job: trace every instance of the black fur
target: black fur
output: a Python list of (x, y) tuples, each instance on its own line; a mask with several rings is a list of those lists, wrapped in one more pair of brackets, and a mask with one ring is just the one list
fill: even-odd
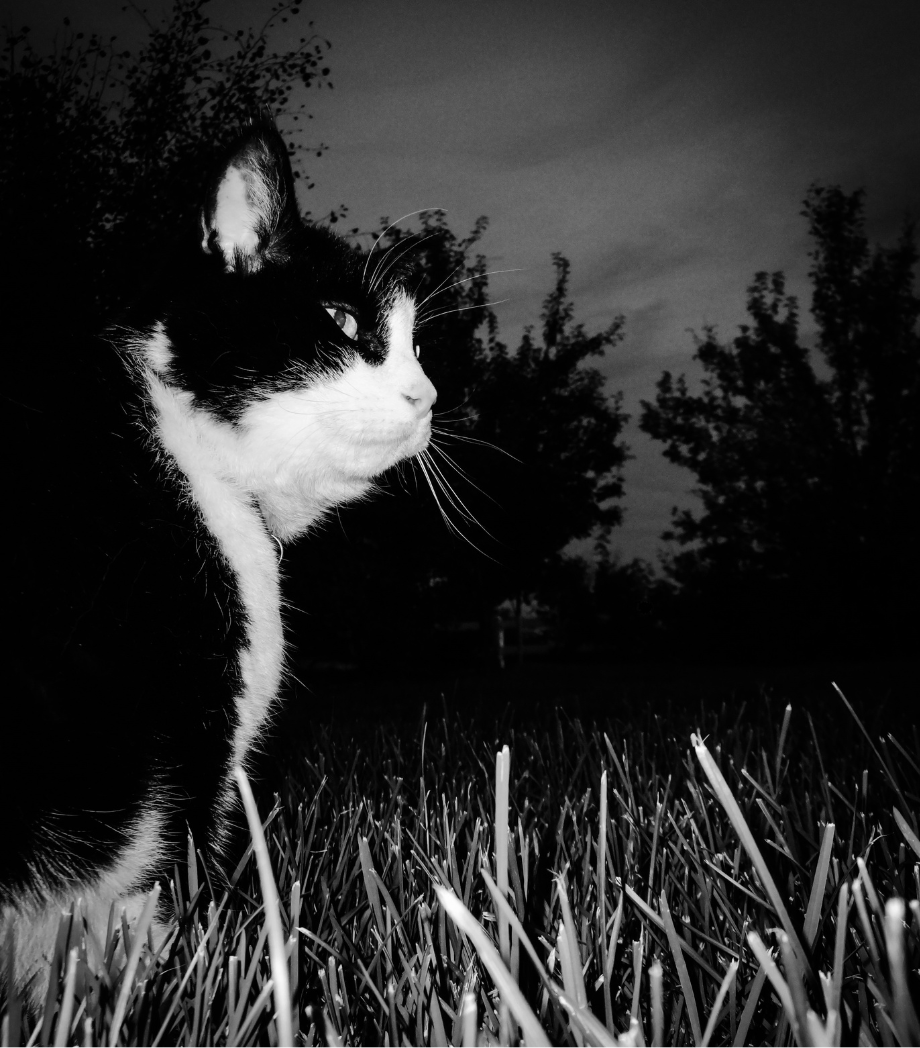
[[(165, 816), (162, 861), (131, 891), (142, 891), (183, 856), (187, 831), (220, 869), (221, 795), (232, 754), (247, 616), (238, 580), (168, 454), (151, 439), (155, 422), (131, 357), (158, 324), (175, 350), (168, 377), (213, 418), (236, 426), (247, 405), (303, 384), (306, 375), (335, 374), (356, 358), (377, 366), (385, 360), (384, 313), (399, 279), (393, 274), (371, 287), (363, 257), (325, 229), (303, 225), (297, 215), (287, 153), (275, 130), (257, 125), (231, 153), (231, 160), (258, 154), (279, 187), (281, 205), (272, 228), (261, 229), (258, 265), (240, 253), (229, 267), (211, 227), (220, 174), (206, 188), (203, 229), (190, 226), (162, 281), (143, 291), (134, 310), (102, 338), (79, 341), (66, 336), (66, 322), (37, 310), (29, 343), (15, 348), (3, 410), (6, 500), (4, 665), (6, 669), (0, 773), (0, 910), (76, 889), (110, 866), (129, 839), (126, 832), (152, 797)], [(344, 305), (359, 322), (358, 339), (348, 339), (326, 310)]]

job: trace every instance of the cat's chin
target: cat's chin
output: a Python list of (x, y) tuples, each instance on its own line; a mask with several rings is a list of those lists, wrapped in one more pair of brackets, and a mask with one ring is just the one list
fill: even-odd
[(432, 415), (430, 411), (428, 415), (420, 421), (412, 434), (398, 446), (394, 453), (392, 460), (383, 468), (387, 469), (399, 463), (417, 456), (426, 449), (431, 439)]
[(352, 447), (342, 461), (344, 473), (349, 479), (370, 484), (391, 468), (420, 454), (430, 443), (432, 422), (430, 413), (408, 426), (400, 427), (405, 435), (391, 433), (356, 447)]
[(314, 482), (308, 489), (291, 486), (266, 488), (256, 492), (261, 513), (269, 532), (281, 541), (289, 541), (305, 533), (313, 525), (321, 521), (334, 507), (361, 500), (373, 490), (374, 478), (329, 471), (319, 482)]

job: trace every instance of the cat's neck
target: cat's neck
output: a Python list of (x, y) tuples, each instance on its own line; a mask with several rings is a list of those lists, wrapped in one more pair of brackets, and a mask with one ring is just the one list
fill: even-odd
[(175, 470), (188, 498), (195, 506), (208, 532), (216, 539), (221, 555), (234, 572), (246, 617), (246, 643), (238, 654), (243, 690), (237, 703), (238, 722), (233, 741), (234, 762), (241, 763), (261, 728), (279, 691), (283, 674), (285, 641), (280, 612), (280, 571), (275, 529), (261, 508), (261, 502), (241, 481), (241, 459), (234, 427), (216, 421), (194, 405), (191, 393), (173, 387), (149, 366), (143, 370), (152, 415), (151, 438), (165, 455), (167, 467)]
[[(151, 437), (166, 451), (188, 482), (190, 494), (201, 507), (210, 528), (207, 507), (219, 508), (224, 525), (251, 531), (253, 514), (258, 517), (275, 559), (278, 549), (273, 540), (286, 542), (304, 533), (333, 507), (362, 498), (374, 485), (369, 479), (346, 475), (325, 465), (320, 454), (310, 466), (287, 444), (284, 424), (273, 426), (270, 417), (232, 425), (195, 405), (193, 395), (169, 382), (168, 354), (158, 339), (143, 353), (140, 377), (153, 413)], [(255, 409), (258, 415), (287, 411), (285, 403), (265, 402)]]

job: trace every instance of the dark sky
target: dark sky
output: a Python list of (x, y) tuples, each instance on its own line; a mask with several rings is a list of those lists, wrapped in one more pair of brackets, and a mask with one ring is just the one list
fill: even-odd
[[(626, 340), (601, 364), (613, 390), (622, 389), (633, 420), (627, 435), (635, 456), (627, 468), (626, 521), (613, 540), (624, 555), (654, 558), (673, 504), (689, 505), (693, 476), (668, 464), (635, 426), (640, 398), (651, 398), (661, 369), (692, 370), (690, 330), (714, 322), (727, 338), (743, 319), (744, 291), (757, 269), (784, 269), (807, 306), (807, 238), (800, 203), (813, 180), (866, 188), (872, 238), (890, 241), (907, 210), (920, 215), (920, 9), (916, 0), (758, 2), (627, 0), (462, 0), (306, 0), (303, 13), (332, 44), (329, 58), (335, 90), (311, 93), (306, 100), (314, 117), (305, 140), (328, 144), (327, 154), (304, 165), (316, 186), (301, 202), (318, 215), (343, 202), (350, 207), (348, 227), (373, 228), (382, 214), (395, 218), (423, 207), (443, 207), (453, 230), (462, 234), (483, 213), (491, 222), (483, 247), (493, 269), (522, 268), (522, 272), (492, 277), (492, 297), (511, 300), (497, 308), (503, 338), (513, 346), (523, 324), (536, 320), (552, 279), (550, 254), (558, 249), (570, 257), (577, 317), (594, 331), (620, 312), (626, 315)], [(126, 39), (137, 33), (137, 16), (119, 14), (124, 0), (3, 2), (6, 19), (49, 33), (68, 13), (75, 25), (117, 32)], [(271, 5), (250, 0), (213, 0), (213, 20), (241, 26), (262, 20)]]

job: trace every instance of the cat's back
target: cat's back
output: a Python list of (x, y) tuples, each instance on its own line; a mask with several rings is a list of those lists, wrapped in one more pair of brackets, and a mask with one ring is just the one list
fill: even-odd
[(332, 232), (301, 222), (287, 149), (273, 127), (254, 123), (206, 185), (197, 226), (187, 230), (164, 283), (101, 339), (69, 335), (60, 317), (28, 316), (9, 376), (4, 438), (10, 454), (4, 649), (6, 750), (0, 773), (0, 947), (12, 936), (27, 950), (15, 958), (14, 981), (40, 996), (61, 910), (80, 897), (88, 927), (101, 937), (113, 904), (139, 915), (145, 892), (183, 857), (189, 830), (218, 884), (229, 832), (233, 766), (245, 764), (281, 696), (286, 668), (279, 550), (342, 505), (368, 495), (381, 473), (426, 449), (436, 393), (418, 361), (413, 297), (393, 259), (372, 266)]
[[(103, 856), (116, 853), (149, 803), (154, 782), (163, 779), (163, 768), (180, 769), (167, 789), (189, 797), (191, 769), (201, 781), (194, 789), (209, 806), (226, 756), (227, 709), (207, 710), (206, 696), (220, 694), (214, 680), (231, 675), (243, 625), (233, 579), (176, 476), (151, 442), (138, 392), (118, 352), (103, 338), (73, 336), (61, 360), (41, 356), (19, 365), (15, 396), (9, 396), (3, 418), (5, 446), (15, 449), (8, 474), (6, 621), (3, 637), (8, 703), (4, 714), (7, 756), (0, 764), (0, 789), (7, 802), (0, 862), (0, 898), (41, 880), (46, 888), (84, 868), (97, 869)], [(67, 838), (67, 871), (57, 869), (55, 841)], [(207, 754), (208, 736), (198, 726), (211, 720), (215, 752)]]

